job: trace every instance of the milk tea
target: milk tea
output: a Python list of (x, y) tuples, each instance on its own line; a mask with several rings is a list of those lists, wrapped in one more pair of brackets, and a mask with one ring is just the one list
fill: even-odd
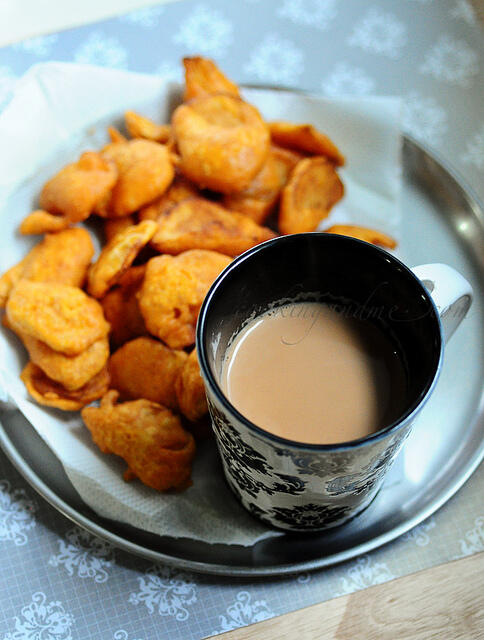
[(344, 443), (364, 437), (385, 427), (401, 415), (404, 408), (406, 385), (405, 371), (394, 345), (383, 331), (369, 322), (345, 315), (324, 304), (313, 302), (284, 305), (260, 315), (243, 328), (230, 345), (224, 360), (221, 381), (223, 391), (238, 411), (256, 425), (273, 434), (301, 443), (324, 444)]

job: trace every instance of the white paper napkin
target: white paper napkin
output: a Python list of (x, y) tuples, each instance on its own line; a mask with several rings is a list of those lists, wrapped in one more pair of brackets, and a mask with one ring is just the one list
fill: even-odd
[[(20, 260), (36, 239), (18, 236), (18, 222), (35, 207), (41, 185), (66, 163), (74, 161), (82, 150), (98, 148), (107, 141), (105, 125), (121, 122), (125, 109), (134, 109), (161, 122), (167, 122), (180, 87), (153, 76), (73, 64), (47, 63), (34, 66), (18, 83), (13, 99), (0, 115), (0, 273)], [(70, 480), (85, 502), (101, 515), (162, 535), (190, 538), (212, 543), (251, 545), (258, 540), (278, 534), (249, 516), (232, 495), (223, 478), (214, 443), (210, 441), (199, 447), (193, 473), (193, 486), (183, 493), (175, 495), (159, 494), (137, 482), (127, 483), (122, 480), (124, 462), (117, 457), (102, 455), (94, 444), (78, 413), (67, 413), (39, 406), (30, 401), (18, 376), (27, 358), (19, 341), (2, 326), (0, 335), (0, 401), (8, 395), (61, 461)], [(345, 198), (334, 209), (322, 227), (345, 222), (373, 227), (399, 238), (400, 148), (400, 102), (397, 98), (377, 97), (326, 99), (268, 90), (245, 90), (245, 97), (259, 108), (265, 118), (312, 123), (332, 138), (347, 158), (347, 166), (340, 171), (346, 190)]]

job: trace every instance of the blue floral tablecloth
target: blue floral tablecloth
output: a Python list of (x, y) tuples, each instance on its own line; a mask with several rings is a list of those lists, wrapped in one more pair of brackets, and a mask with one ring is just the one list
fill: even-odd
[[(216, 58), (229, 76), (241, 83), (275, 84), (328, 94), (373, 94), (400, 95), (404, 98), (403, 124), (406, 131), (433, 148), (456, 167), (478, 194), (484, 199), (483, 36), (470, 4), (465, 0), (291, 0), (242, 0), (238, 2), (190, 0), (142, 9), (117, 18), (55, 34), (35, 38), (0, 49), (0, 107), (7, 103), (17, 78), (36, 62), (50, 60), (73, 61), (154, 73), (170, 79), (181, 79), (180, 57), (197, 53)], [(119, 551), (72, 524), (38, 496), (0, 451), (0, 640), (67, 640), (99, 638), (105, 640), (187, 640), (205, 637), (392, 579), (429, 566), (484, 550), (484, 470), (482, 466), (453, 499), (428, 520), (390, 545), (337, 567), (291, 577), (256, 580), (205, 577), (154, 564)]]

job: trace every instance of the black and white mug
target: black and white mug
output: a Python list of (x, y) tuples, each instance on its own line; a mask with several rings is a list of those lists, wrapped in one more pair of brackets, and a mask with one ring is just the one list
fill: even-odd
[[(442, 364), (444, 345), (465, 315), (472, 301), (472, 288), (461, 275), (447, 265), (423, 265), (411, 270), (391, 254), (373, 245), (347, 237), (322, 233), (306, 233), (278, 237), (261, 244), (239, 256), (221, 273), (209, 291), (201, 308), (197, 329), (197, 349), (213, 427), (227, 482), (242, 504), (255, 516), (270, 525), (292, 531), (320, 530), (340, 525), (364, 510), (376, 496), (386, 474), (408, 435), (416, 418), (434, 390)], [(221, 389), (222, 366), (228, 347), (247, 321), (280, 303), (302, 298), (339, 305), (379, 325), (399, 347), (407, 378), (407, 395), (404, 409), (396, 420), (384, 428), (361, 439), (339, 444), (306, 444), (278, 437), (247, 419), (233, 406)]]

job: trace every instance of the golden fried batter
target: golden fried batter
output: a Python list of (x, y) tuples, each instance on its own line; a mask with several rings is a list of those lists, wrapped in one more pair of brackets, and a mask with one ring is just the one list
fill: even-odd
[(38, 366), (29, 361), (23, 370), (20, 376), (26, 387), (30, 395), (40, 404), (56, 408), (67, 411), (75, 411), (79, 410), (86, 405), (102, 397), (107, 391), (109, 387), (109, 375), (106, 366), (83, 386), (76, 390), (67, 391), (63, 386), (47, 377), (43, 371)]
[(176, 205), (158, 219), (158, 228), (151, 241), (151, 245), (161, 252), (175, 255), (191, 249), (204, 249), (216, 251), (231, 256), (235, 256), (259, 243), (276, 236), (271, 230), (260, 226), (244, 215), (226, 210), (217, 204), (201, 198), (189, 198)]
[(287, 184), (282, 191), (281, 197), (278, 226), (281, 233), (288, 234), (314, 231), (322, 220), (328, 216), (331, 209), (344, 195), (344, 187), (333, 165), (327, 158), (320, 156), (314, 156), (300, 161), (294, 169)]
[(190, 197), (196, 197), (200, 195), (200, 191), (194, 184), (190, 182), (182, 175), (176, 174), (174, 180), (171, 185), (165, 193), (151, 204), (141, 209), (139, 213), (139, 219), (144, 220), (148, 219), (152, 220), (156, 220), (178, 203)]
[(97, 213), (104, 217), (122, 217), (130, 214), (157, 198), (167, 189), (174, 176), (174, 171), (168, 147), (149, 140), (137, 139), (128, 141), (108, 144), (102, 151), (102, 157), (115, 163), (119, 174), (118, 179), (112, 191), (110, 201), (102, 201), (96, 209)]
[(274, 121), (269, 123), (270, 131), (272, 140), (275, 144), (285, 148), (292, 149), (313, 155), (320, 155), (326, 157), (337, 166), (341, 166), (345, 164), (345, 159), (336, 146), (328, 137), (320, 132), (313, 126), (309, 124), (295, 124), (283, 121)]
[(80, 389), (106, 365), (109, 357), (109, 343), (107, 337), (103, 337), (92, 344), (77, 356), (67, 356), (50, 348), (46, 343), (25, 334), (19, 334), (29, 354), (31, 361), (40, 368), (52, 380), (63, 386), (66, 390), (71, 391)]
[(226, 77), (212, 60), (196, 56), (198, 57), (187, 57), (183, 58), (183, 63), (185, 70), (185, 82), (186, 86), (183, 98), (185, 102), (197, 97), (219, 93), (229, 94), (236, 97), (240, 97), (238, 87)]
[(196, 422), (206, 415), (208, 411), (207, 403), (204, 384), (201, 375), (196, 350), (195, 348), (190, 354), (183, 366), (175, 384), (176, 395), (179, 409), (183, 415), (191, 421)]
[(101, 298), (119, 279), (124, 272), (129, 268), (139, 252), (148, 242), (157, 230), (158, 224), (151, 220), (146, 220), (138, 224), (130, 226), (116, 234), (102, 250), (97, 260), (91, 267), (88, 274), (88, 293), (96, 298)]
[(43, 341), (54, 350), (69, 355), (77, 355), (101, 338), (109, 333), (109, 324), (105, 321), (101, 305), (95, 300), (89, 297), (79, 288), (58, 283), (33, 282), (22, 278), (14, 288), (7, 302), (6, 308), (7, 318), (13, 330), (19, 334), (25, 334)]
[(35, 210), (25, 218), (22, 221), (19, 228), (19, 232), (23, 235), (33, 235), (56, 232), (66, 229), (71, 225), (71, 221), (64, 216), (59, 215), (55, 215), (43, 210)]
[(104, 239), (106, 244), (111, 241), (114, 236), (121, 231), (125, 230), (128, 227), (136, 224), (135, 217), (130, 215), (120, 218), (108, 218), (104, 220), (103, 229), (104, 235)]
[(82, 221), (90, 215), (98, 204), (105, 199), (115, 184), (117, 177), (117, 171), (115, 165), (106, 157), (102, 157), (98, 152), (84, 152), (78, 162), (67, 165), (44, 185), (39, 198), (40, 208), (54, 214), (63, 215), (71, 222)]
[(110, 357), (109, 368), (111, 379), (111, 387), (119, 391), (122, 397), (128, 399), (135, 399), (144, 398), (164, 405), (172, 409), (177, 409), (177, 402), (175, 390), (175, 381), (188, 357), (184, 351), (170, 349), (152, 337), (140, 337), (126, 343)]
[(181, 105), (174, 111), (172, 118), (173, 131), (181, 159), (180, 168), (183, 174), (202, 188), (208, 188), (225, 193), (237, 192), (247, 188), (253, 178), (261, 168), (267, 156), (269, 148), (269, 130), (256, 108), (240, 99), (229, 95), (216, 94), (193, 99), (189, 103)]
[(191, 485), (191, 467), (195, 452), (195, 443), (192, 435), (183, 429), (179, 418), (168, 409), (159, 404), (143, 399), (116, 404), (119, 394), (112, 389), (103, 397), (100, 407), (88, 407), (82, 410), (81, 415), (95, 442), (103, 453), (113, 453), (123, 458), (128, 466), (124, 476), (126, 480), (137, 477), (146, 485), (159, 491), (173, 490), (182, 490)]
[(331, 233), (353, 237), (379, 246), (391, 249), (396, 248), (397, 244), (396, 240), (390, 236), (382, 232), (368, 228), (354, 225), (334, 225), (323, 231)]
[(138, 294), (140, 309), (149, 332), (162, 340), (172, 348), (179, 349), (193, 344), (195, 339), (195, 327), (200, 307), (206, 294), (212, 283), (218, 275), (230, 262), (230, 258), (219, 253), (203, 250), (191, 250), (174, 257), (166, 255), (155, 257), (148, 261), (142, 288)]
[(284, 175), (283, 168), (287, 165), (283, 164), (279, 156), (275, 154), (271, 148), (265, 163), (246, 189), (237, 193), (230, 194), (226, 194), (222, 201), (226, 208), (240, 213), (250, 218), (258, 224), (262, 224), (270, 214), (277, 202), (281, 191), (287, 180), (287, 176)]
[(111, 326), (110, 340), (115, 349), (130, 340), (148, 333), (138, 305), (137, 294), (143, 281), (145, 270), (145, 264), (128, 269), (122, 276), (117, 286), (107, 293), (100, 301), (103, 308), (105, 317)]
[(126, 128), (132, 138), (141, 138), (161, 143), (166, 143), (169, 141), (171, 133), (171, 127), (168, 125), (160, 125), (145, 117), (133, 111), (125, 111), (125, 122)]
[(85, 229), (74, 228), (46, 235), (43, 240), (33, 247), (27, 255), (18, 263), (12, 267), (0, 277), (0, 308), (4, 307), (12, 289), (20, 279), (28, 279), (33, 281), (56, 282), (81, 287), (85, 280), (88, 266), (94, 253), (94, 248), (89, 234)]

